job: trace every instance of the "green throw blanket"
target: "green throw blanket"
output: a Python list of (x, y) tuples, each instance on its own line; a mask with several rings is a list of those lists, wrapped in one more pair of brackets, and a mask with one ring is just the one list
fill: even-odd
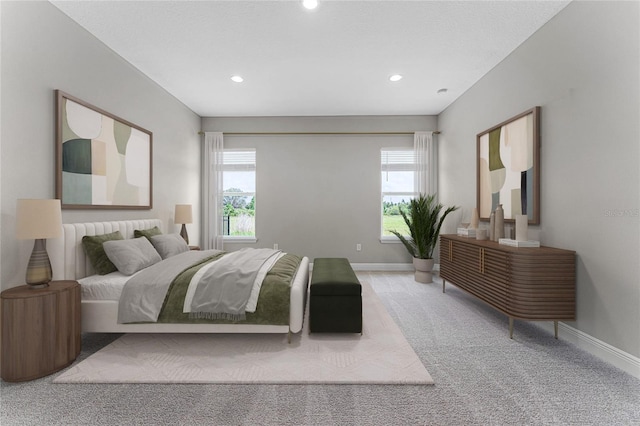
[(202, 266), (222, 256), (222, 254), (218, 254), (205, 259), (188, 268), (178, 275), (171, 284), (164, 301), (162, 309), (158, 318), (158, 323), (205, 323), (228, 324), (240, 323), (251, 324), (278, 325), (288, 325), (290, 314), (290, 291), (293, 279), (303, 258), (291, 254), (287, 254), (277, 261), (267, 274), (261, 287), (257, 306), (255, 313), (246, 312), (246, 320), (236, 321), (220, 319), (215, 320), (205, 319), (191, 319), (189, 313), (183, 313), (184, 299), (191, 279)]

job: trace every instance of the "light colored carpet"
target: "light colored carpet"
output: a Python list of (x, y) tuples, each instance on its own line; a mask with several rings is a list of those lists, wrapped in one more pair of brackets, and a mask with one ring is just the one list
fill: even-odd
[(54, 379), (54, 383), (175, 383), (268, 384), (433, 384), (433, 380), (369, 284), (363, 282), (363, 334), (308, 334), (308, 323), (289, 345), (286, 336), (267, 334), (126, 334), (78, 364), (70, 368)]
[[(269, 426), (407, 426), (411, 425), (456, 426), (578, 426), (640, 425), (640, 380), (598, 359), (565, 340), (562, 329), (558, 340), (538, 322), (516, 321), (513, 339), (509, 339), (507, 316), (449, 284), (444, 295), (440, 281), (427, 285), (415, 283), (412, 272), (357, 272), (359, 281), (370, 283), (383, 304), (436, 382), (436, 386), (370, 385), (127, 384), (53, 384), (54, 375), (26, 382), (12, 383), (0, 381), (0, 425), (5, 426), (145, 426), (206, 425)], [(84, 333), (78, 364), (117, 339), (120, 335)]]

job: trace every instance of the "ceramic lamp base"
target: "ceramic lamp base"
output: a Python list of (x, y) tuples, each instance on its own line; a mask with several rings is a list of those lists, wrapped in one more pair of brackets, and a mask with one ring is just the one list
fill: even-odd
[(187, 231), (186, 226), (185, 224), (182, 224), (182, 226), (180, 234), (187, 244), (189, 244), (189, 240)]
[(27, 268), (26, 275), (26, 283), (34, 288), (40, 288), (47, 287), (49, 282), (52, 280), (52, 270), (50, 261), (46, 249), (46, 239), (35, 239), (34, 246)]

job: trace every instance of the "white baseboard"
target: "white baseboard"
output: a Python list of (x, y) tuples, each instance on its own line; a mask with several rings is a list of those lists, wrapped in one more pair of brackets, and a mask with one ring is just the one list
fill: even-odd
[[(379, 271), (383, 272), (386, 271), (391, 272), (395, 271), (410, 272), (414, 271), (414, 266), (410, 263), (351, 263), (351, 266), (354, 271)], [(310, 263), (310, 270), (313, 270), (313, 263)]]
[(397, 271), (409, 272), (414, 271), (413, 264), (409, 263), (352, 263), (351, 265), (354, 271), (390, 271), (388, 272)]
[[(351, 263), (351, 266), (354, 271), (366, 271), (395, 272), (399, 271), (404, 272), (414, 272), (414, 267), (412, 263)], [(433, 270), (435, 271), (439, 271), (439, 264), (435, 264)], [(313, 263), (310, 263), (310, 270), (314, 269), (313, 268)]]
[[(395, 271), (412, 272), (414, 271), (414, 267), (412, 263), (352, 263), (351, 265), (354, 271), (387, 271), (391, 272)], [(434, 264), (433, 271), (439, 271), (441, 265), (437, 264)]]
[[(634, 356), (604, 342), (590, 335), (559, 321), (559, 326), (558, 337), (575, 345), (608, 363), (626, 372), (639, 379), (640, 379), (640, 358)], [(539, 325), (553, 334), (553, 322), (541, 322)]]

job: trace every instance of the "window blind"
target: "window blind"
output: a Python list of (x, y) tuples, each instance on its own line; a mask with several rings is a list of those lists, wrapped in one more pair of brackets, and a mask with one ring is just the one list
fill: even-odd
[(248, 171), (256, 169), (256, 150), (224, 150), (223, 155), (223, 169), (226, 171)]
[(414, 171), (416, 162), (415, 155), (415, 151), (412, 149), (381, 149), (381, 164), (383, 172), (396, 171)]

